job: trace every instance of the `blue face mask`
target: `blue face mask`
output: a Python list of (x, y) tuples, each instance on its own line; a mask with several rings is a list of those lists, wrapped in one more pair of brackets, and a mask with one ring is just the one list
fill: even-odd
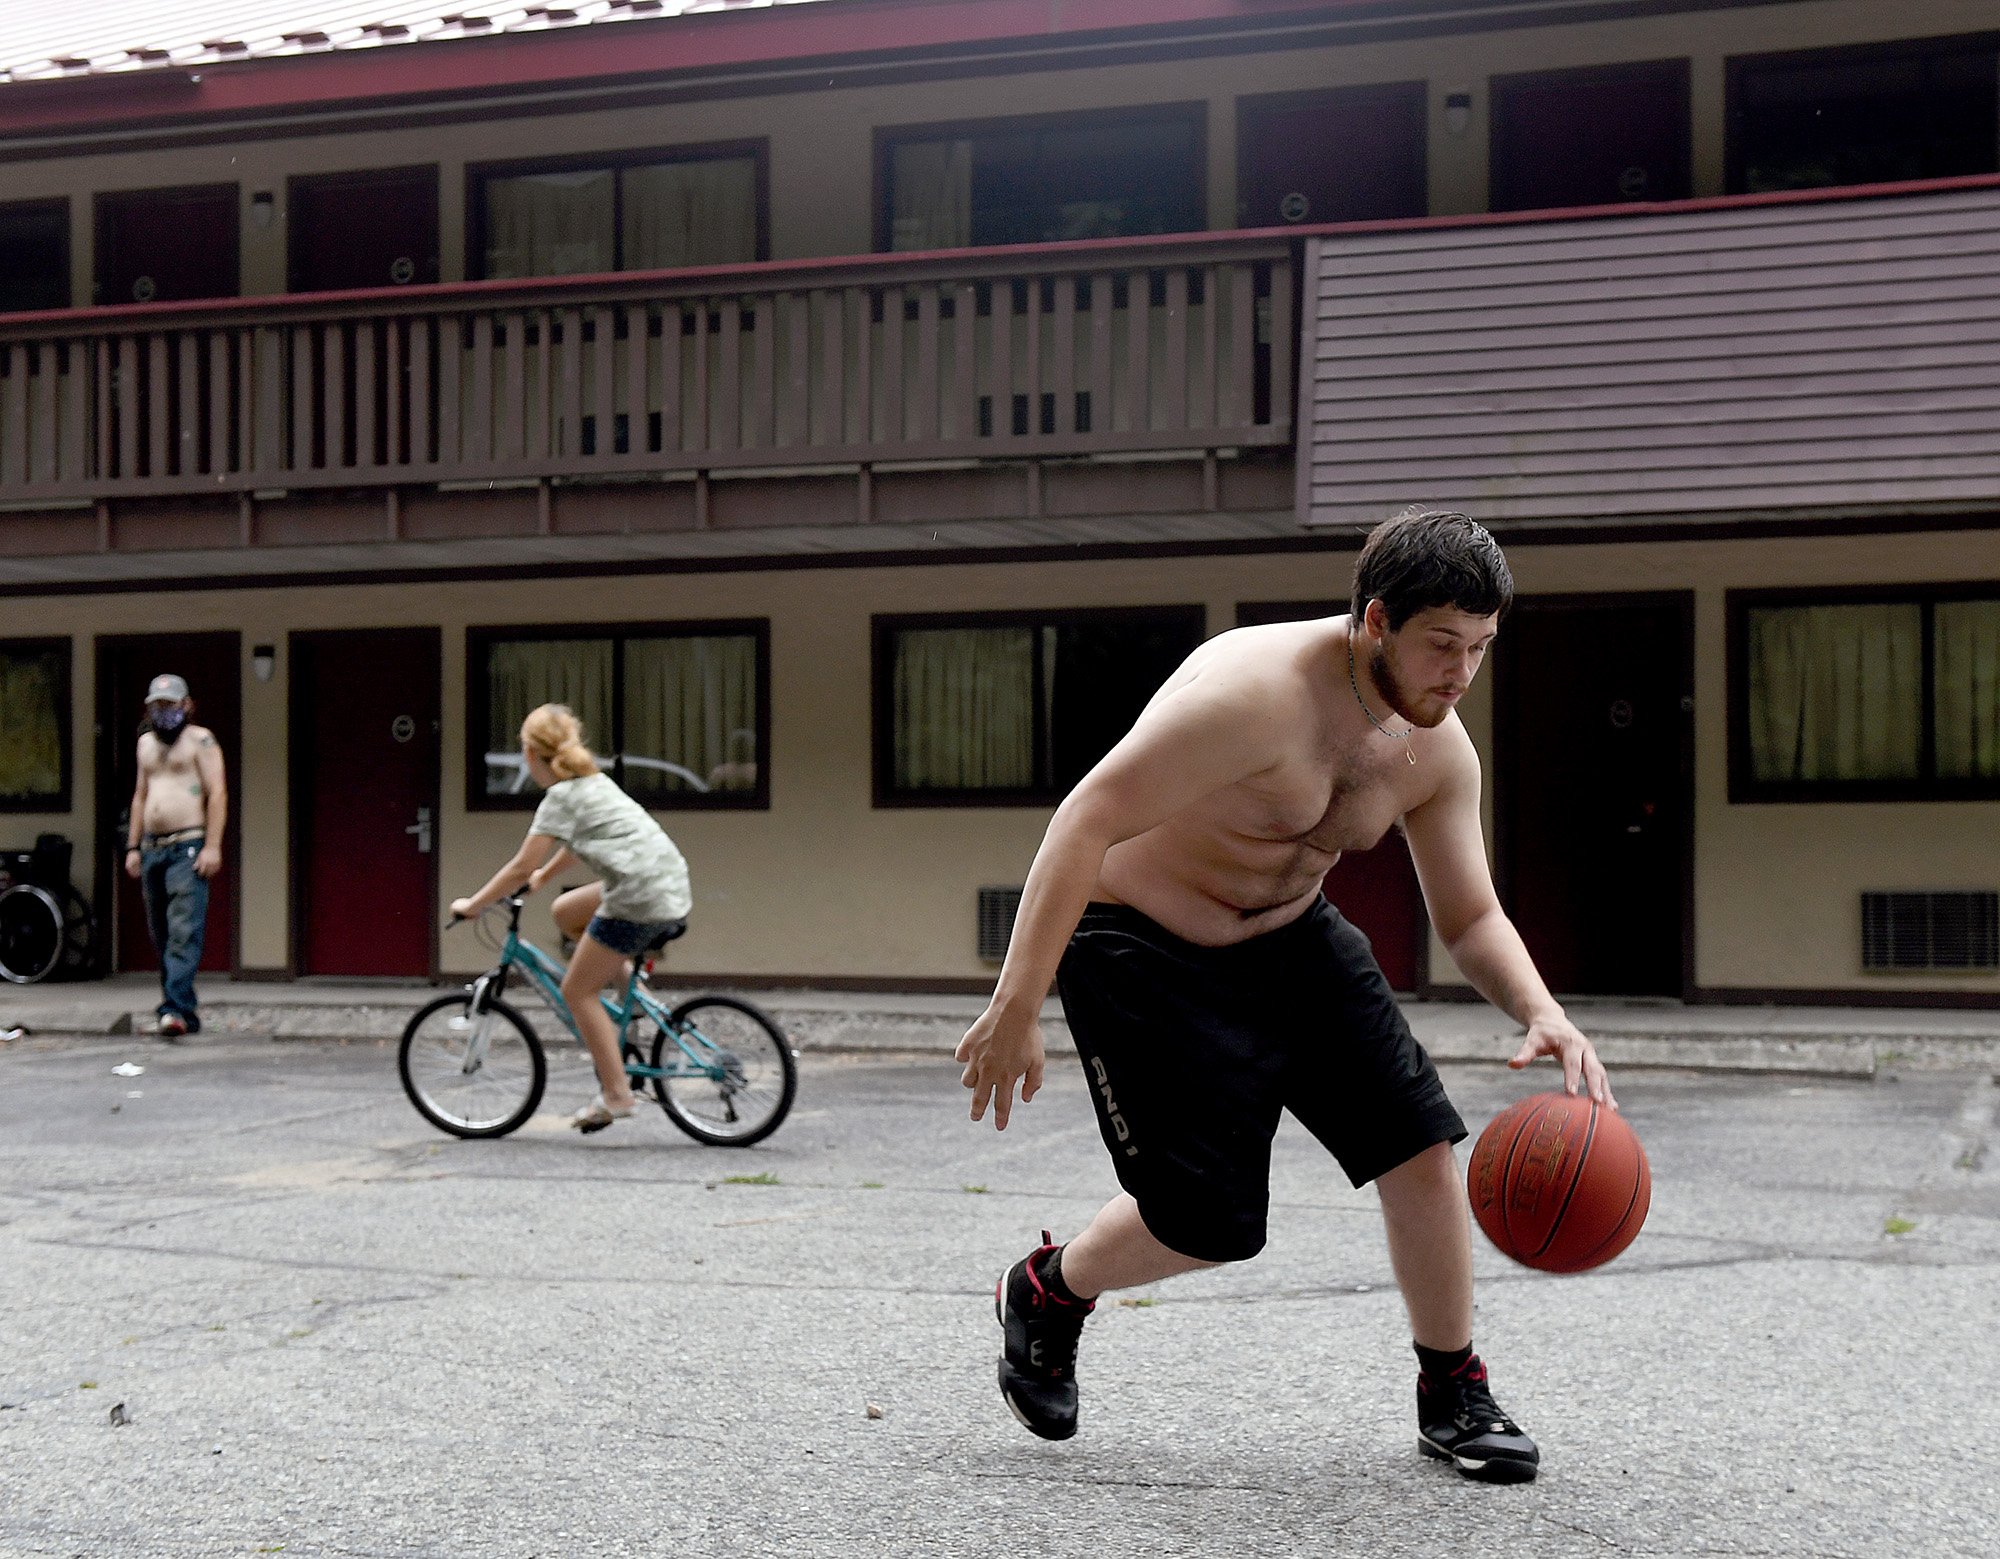
[(178, 706), (166, 706), (148, 709), (148, 718), (153, 733), (163, 745), (171, 746), (177, 739), (187, 722), (187, 710)]

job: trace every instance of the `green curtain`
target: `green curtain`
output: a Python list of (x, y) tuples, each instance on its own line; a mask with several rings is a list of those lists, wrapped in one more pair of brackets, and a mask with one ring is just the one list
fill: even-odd
[(893, 676), (894, 714), (894, 784), (899, 791), (1027, 788), (1034, 782), (1034, 629), (1018, 628), (911, 630), (897, 634)]
[(891, 151), (891, 249), (904, 252), (967, 247), (972, 239), (972, 142), (962, 139), (899, 143)]
[(629, 639), (625, 643), (623, 750), (625, 786), (636, 793), (666, 791), (746, 791), (757, 785), (757, 640), (748, 634)]
[(1761, 781), (1844, 781), (1916, 779), (1920, 774), (1922, 733), (1922, 609), (1914, 603), (1752, 609), (1748, 615), (1749, 725), (1753, 775)]
[(651, 269), (755, 262), (757, 255), (757, 204), (756, 161), (751, 157), (680, 161), (625, 170), (622, 175), (623, 269)]
[(42, 649), (23, 652), (0, 650), (0, 797), (14, 802), (58, 801), (63, 785), (61, 723), (68, 715), (60, 699), (65, 657), (62, 650)]
[(1935, 607), (1933, 658), (1936, 758), (1940, 779), (2000, 779), (2000, 600), (1941, 602)]
[(568, 705), (584, 724), (584, 741), (608, 763), (608, 755), (598, 747), (612, 740), (613, 642), (607, 639), (495, 641), (487, 646), (488, 695), (487, 720), (486, 793), (494, 795), (521, 792), (527, 784), (520, 760), (520, 726), (527, 713), (545, 702)]
[(599, 169), (490, 178), (484, 182), (485, 236), (485, 275), (488, 279), (607, 273), (615, 269), (615, 180), (611, 170)]

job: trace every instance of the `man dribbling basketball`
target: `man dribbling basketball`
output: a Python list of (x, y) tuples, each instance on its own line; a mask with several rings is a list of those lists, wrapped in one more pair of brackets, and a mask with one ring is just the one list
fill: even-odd
[(957, 1047), (976, 1120), (992, 1105), (998, 1129), (1041, 1088), (1044, 1050), (1037, 1012), (1055, 978), (1123, 1191), (1069, 1244), (1043, 1243), (1000, 1279), (1001, 1392), (1016, 1417), (1043, 1438), (1067, 1438), (1076, 1428), (1075, 1354), (1083, 1322), (1100, 1294), (1255, 1255), (1264, 1244), (1271, 1140), (1287, 1107), (1334, 1154), (1353, 1183), (1378, 1185), (1391, 1257), (1419, 1355), (1419, 1447), (1472, 1477), (1514, 1483), (1537, 1475), (1538, 1449), (1496, 1405), (1471, 1344), (1472, 1278), (1468, 1211), (1451, 1147), (1467, 1132), (1357, 930), (1320, 896), (1320, 880), (1344, 850), (1369, 848), (1400, 819), (1435, 928), (1466, 978), (1528, 1031), (1511, 1065), (1557, 1056), (1566, 1084), (1615, 1109), (1599, 1058), (1547, 990), (1492, 887), (1480, 829), (1478, 756), (1453, 709), (1478, 670), (1512, 594), (1511, 574), (1492, 536), (1462, 514), (1409, 510), (1374, 530), (1357, 563), (1351, 615), (1228, 632), (1198, 648), (1167, 681), (1129, 732), (1059, 806), (1026, 880), (1008, 954), (990, 1005)]

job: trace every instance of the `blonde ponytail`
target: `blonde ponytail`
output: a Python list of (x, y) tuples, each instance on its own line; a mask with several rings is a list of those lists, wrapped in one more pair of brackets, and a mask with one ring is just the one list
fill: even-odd
[(521, 732), (523, 742), (548, 764), (560, 781), (599, 773), (599, 767), (592, 753), (583, 741), (583, 727), (574, 712), (564, 705), (550, 703), (536, 707), (524, 720)]

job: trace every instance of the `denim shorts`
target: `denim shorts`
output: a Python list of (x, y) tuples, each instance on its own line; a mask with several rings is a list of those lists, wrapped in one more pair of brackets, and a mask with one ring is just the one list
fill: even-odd
[(586, 935), (608, 948), (626, 957), (637, 957), (653, 941), (678, 922), (637, 922), (600, 915), (593, 916), (586, 929)]

